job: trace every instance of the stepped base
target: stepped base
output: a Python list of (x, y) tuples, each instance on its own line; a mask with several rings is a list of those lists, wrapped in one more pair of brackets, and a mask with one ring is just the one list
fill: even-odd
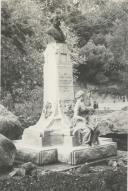
[(61, 147), (61, 146), (57, 148), (58, 152), (58, 160), (61, 162), (67, 163), (72, 165), (81, 164), (86, 162), (93, 161), (95, 160), (104, 158), (117, 155), (117, 147), (116, 143), (112, 142), (106, 142), (104, 144), (92, 147), (93, 146), (84, 146), (70, 147), (66, 146)]
[(21, 144), (23, 142), (19, 141), (14, 142), (15, 146), (16, 146), (17, 150), (16, 158), (15, 159), (21, 162), (32, 162), (38, 165), (53, 164), (59, 162), (65, 163), (73, 165), (82, 164), (82, 163), (94, 161), (98, 159), (103, 159), (109, 157), (118, 155), (117, 154), (117, 144), (113, 142), (105, 140), (100, 140), (100, 145), (92, 147), (93, 146), (84, 145), (86, 146), (78, 146), (74, 147), (70, 145), (67, 144), (59, 146), (41, 147), (37, 148), (28, 146), (25, 146)]
[(46, 147), (38, 148), (32, 147), (25, 145), (27, 146), (22, 145), (20, 141), (16, 142), (13, 143), (15, 144), (17, 151), (15, 160), (22, 162), (30, 162), (34, 163), (38, 165), (43, 165), (57, 163), (58, 159), (57, 154), (57, 149), (53, 147)]

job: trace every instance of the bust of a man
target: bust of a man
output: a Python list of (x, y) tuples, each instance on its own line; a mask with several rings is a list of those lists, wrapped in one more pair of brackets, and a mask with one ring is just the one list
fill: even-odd
[(52, 25), (48, 31), (47, 30), (47, 34), (53, 38), (57, 43), (65, 43), (66, 38), (63, 32), (60, 27), (61, 23), (60, 20), (62, 19), (60, 17), (56, 15), (57, 16), (54, 16), (51, 20)]

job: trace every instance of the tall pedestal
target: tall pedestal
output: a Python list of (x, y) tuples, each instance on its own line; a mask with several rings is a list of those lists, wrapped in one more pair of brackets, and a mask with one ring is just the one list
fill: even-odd
[(64, 136), (70, 136), (70, 132), (71, 122), (70, 117), (73, 105), (74, 98), (73, 83), (73, 74), (72, 65), (67, 47), (67, 45), (63, 43), (52, 43), (47, 45), (47, 47), (44, 53), (45, 60), (44, 69), (44, 102), (42, 114), (37, 124), (24, 130), (24, 132), (22, 138), (24, 144), (30, 145), (47, 146), (54, 145), (63, 144), (65, 139)]

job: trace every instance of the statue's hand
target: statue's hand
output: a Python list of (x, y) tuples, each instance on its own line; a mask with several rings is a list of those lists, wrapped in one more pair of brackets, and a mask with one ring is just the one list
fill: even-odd
[(73, 126), (77, 126), (76, 125), (78, 121), (83, 121), (81, 122), (85, 123), (85, 118), (84, 118), (80, 116), (77, 116), (73, 117)]

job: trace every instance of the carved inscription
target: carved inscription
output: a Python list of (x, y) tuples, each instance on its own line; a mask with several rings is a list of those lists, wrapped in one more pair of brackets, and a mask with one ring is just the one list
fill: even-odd
[(59, 85), (60, 99), (63, 100), (72, 100), (74, 99), (73, 84), (72, 66), (68, 65), (59, 65), (58, 68), (58, 81)]

